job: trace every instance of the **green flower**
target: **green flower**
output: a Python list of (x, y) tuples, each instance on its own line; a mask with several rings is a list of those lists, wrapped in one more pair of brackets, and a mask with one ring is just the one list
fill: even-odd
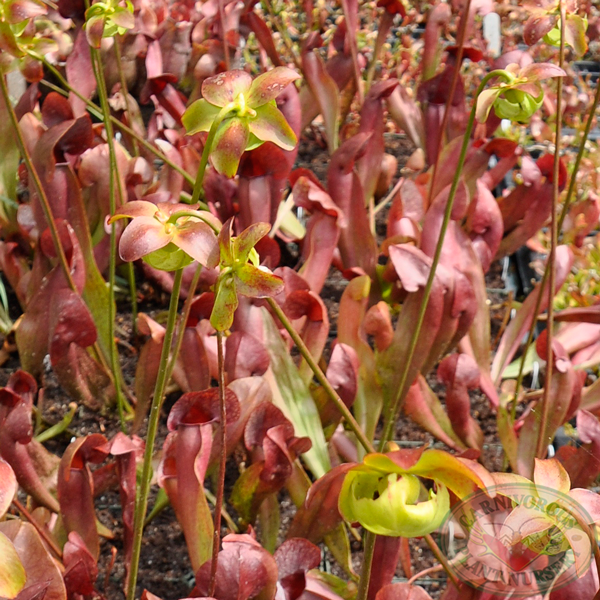
[[(588, 27), (588, 23), (587, 16), (580, 16), (576, 14), (567, 14), (566, 18), (565, 37), (565, 44), (572, 47), (576, 54), (580, 57), (584, 55), (588, 47), (585, 34)], [(543, 41), (547, 44), (556, 47), (560, 47), (560, 18), (557, 25), (543, 36)]]
[(229, 329), (232, 325), (234, 314), (239, 302), (238, 294), (256, 298), (262, 298), (276, 295), (283, 289), (283, 281), (272, 273), (266, 268), (260, 266), (259, 256), (254, 247), (258, 241), (268, 233), (271, 226), (267, 223), (256, 223), (247, 228), (238, 237), (232, 237), (232, 218), (223, 225), (218, 239), (220, 251), (220, 272), (216, 285), (215, 304), (209, 321), (216, 330), (223, 331)]
[(242, 70), (234, 70), (222, 73), (205, 80), (202, 85), (202, 98), (191, 105), (183, 115), (182, 121), (189, 135), (204, 131), (209, 131), (215, 120), (222, 119), (215, 135), (211, 150), (211, 158), (216, 171), (232, 178), (236, 173), (240, 159), (244, 151), (253, 149), (268, 141), (272, 142), (285, 150), (292, 150), (297, 142), (296, 135), (276, 105), (275, 99), (288, 84), (300, 77), (296, 72), (285, 67), (276, 67), (253, 80), (249, 74)]
[[(338, 505), (341, 514), (348, 522), (358, 522), (366, 529), (378, 535), (410, 537), (420, 537), (430, 533), (439, 527), (450, 509), (449, 489), (461, 499), (479, 488), (486, 488), (494, 483), (473, 461), (455, 457), (445, 452), (436, 450), (413, 451), (399, 450), (387, 454), (376, 453), (367, 455), (362, 463), (348, 471), (341, 488)], [(420, 477), (433, 480), (437, 489), (427, 491), (421, 482)]]
[(358, 522), (366, 529), (379, 535), (410, 537), (419, 537), (430, 533), (439, 527), (450, 508), (448, 491), (443, 485), (438, 486), (437, 494), (430, 490), (427, 499), (421, 500), (426, 493), (419, 479), (415, 475), (387, 474), (377, 470), (365, 471), (358, 468), (349, 472), (344, 481), (340, 498), (340, 510), (345, 519), (351, 522)]
[(534, 63), (521, 69), (517, 64), (508, 65), (506, 69), (497, 73), (502, 79), (499, 83), (483, 90), (479, 95), (477, 99), (476, 117), (479, 122), (485, 122), (493, 105), (496, 115), (500, 118), (523, 123), (527, 123), (543, 102), (544, 94), (540, 81), (552, 77), (561, 77), (566, 74), (562, 69), (549, 63)]

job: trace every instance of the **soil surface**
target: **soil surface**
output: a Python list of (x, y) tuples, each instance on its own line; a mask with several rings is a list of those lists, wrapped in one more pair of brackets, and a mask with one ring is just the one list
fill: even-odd
[[(164, 600), (187, 598), (194, 579), (182, 531), (171, 508), (167, 507), (147, 526), (144, 536), (138, 580), (138, 596), (145, 588)], [(122, 550), (121, 506), (118, 491), (108, 490), (97, 496), (98, 519), (113, 533), (113, 538), (103, 540), (99, 564), (98, 591), (111, 600), (122, 600), (125, 575)], [(101, 433), (110, 438), (119, 430), (118, 421), (113, 413), (94, 412), (81, 404), (66, 433), (44, 444), (48, 449), (60, 456), (75, 436)], [(486, 444), (482, 462), (490, 470), (501, 470), (503, 458), (497, 435), (494, 415), (486, 398), (480, 393), (472, 393), (472, 413), (482, 427)], [(138, 352), (141, 342), (133, 333), (128, 305), (124, 304), (117, 323), (121, 364), (126, 382), (130, 387), (133, 382)], [(51, 369), (46, 370), (43, 379), (42, 423), (49, 425), (59, 422), (68, 411), (70, 399), (57, 383)], [(308, 130), (301, 140), (296, 166), (309, 168), (325, 184), (329, 153), (313, 130)], [(335, 338), (339, 302), (347, 281), (333, 268), (321, 294), (328, 309), (331, 327), (330, 342)], [(503, 288), (499, 265), (495, 265), (488, 275), (489, 297), (492, 313), (492, 339), (498, 334), (505, 314), (505, 294), (495, 292), (493, 288)], [(138, 310), (155, 316), (168, 308), (168, 295), (146, 281), (138, 290), (143, 300)], [(401, 417), (398, 423), (396, 438), (401, 445), (408, 447), (425, 443), (436, 444), (435, 440), (406, 417)], [(394, 182), (401, 174), (402, 168), (413, 149), (405, 136), (386, 134), (387, 151), (398, 158), (398, 167)], [(409, 540), (414, 573), (436, 564), (424, 540)], [(5, 385), (9, 377), (19, 366), (14, 346), (6, 339), (4, 347), (6, 360), (0, 369), (0, 386)], [(444, 572), (432, 574), (420, 582), (436, 599), (446, 585)], [(165, 401), (155, 448), (160, 448), (167, 434), (166, 416), (179, 394), (171, 394)], [(282, 529), (284, 533), (295, 512), (293, 504), (285, 494), (280, 494)], [(324, 547), (322, 568), (341, 576), (343, 572)], [(352, 540), (353, 569), (360, 574), (362, 558), (361, 542)], [(240, 473), (235, 456), (228, 463), (227, 483), (229, 488)], [(376, 225), (380, 237), (385, 234), (386, 209), (378, 214)], [(444, 388), (436, 385), (436, 391), (444, 401)], [(154, 485), (148, 508), (153, 506), (156, 490)], [(236, 519), (235, 511), (228, 506), (231, 516)], [(399, 566), (397, 576), (406, 577)], [(10, 314), (15, 319), (19, 314)], [(223, 534), (229, 533), (224, 527)]]

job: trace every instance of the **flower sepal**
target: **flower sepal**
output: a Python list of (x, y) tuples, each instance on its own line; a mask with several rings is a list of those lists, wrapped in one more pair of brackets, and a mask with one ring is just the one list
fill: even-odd
[(286, 67), (277, 67), (252, 80), (251, 76), (243, 70), (228, 71), (206, 79), (202, 85), (202, 98), (190, 105), (182, 117), (182, 121), (189, 135), (210, 131), (214, 123), (218, 123), (211, 149), (211, 157), (214, 168), (220, 173), (232, 178), (236, 173), (242, 154), (246, 151), (254, 149), (266, 142), (272, 142), (285, 150), (292, 150), (297, 142), (296, 135), (274, 101), (287, 85), (300, 77), (296, 72)]

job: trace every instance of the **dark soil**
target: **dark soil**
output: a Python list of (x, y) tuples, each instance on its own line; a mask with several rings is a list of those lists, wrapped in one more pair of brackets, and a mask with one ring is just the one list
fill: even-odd
[[(138, 596), (144, 588), (166, 600), (187, 597), (194, 581), (183, 534), (172, 509), (168, 507), (151, 522), (145, 531), (138, 580)], [(122, 555), (122, 535), (121, 508), (118, 491), (108, 490), (97, 497), (97, 510), (100, 521), (113, 532), (113, 538), (103, 541), (99, 565), (98, 590), (111, 600), (123, 599), (125, 571)], [(96, 412), (80, 405), (67, 432), (45, 444), (48, 449), (60, 456), (75, 436), (101, 433), (110, 438), (120, 430), (113, 412)], [(488, 469), (495, 470), (502, 468), (502, 454), (498, 442), (494, 416), (485, 397), (478, 392), (472, 395), (472, 413), (484, 430), (486, 447), (481, 461)], [(133, 333), (129, 307), (124, 305), (117, 324), (121, 362), (126, 383), (132, 386), (140, 343)], [(50, 425), (59, 422), (68, 411), (70, 399), (59, 386), (52, 372), (49, 368), (43, 376), (44, 398), (42, 412), (43, 423)], [(318, 137), (311, 129), (301, 140), (296, 166), (310, 168), (324, 184), (329, 156), (325, 146), (320, 147)], [(330, 341), (335, 340), (339, 302), (347, 281), (333, 268), (321, 293), (330, 317)], [(406, 446), (436, 443), (431, 436), (403, 416), (399, 421), (396, 436), (399, 443)], [(146, 281), (139, 290), (144, 300), (139, 310), (154, 315), (168, 307), (168, 294)], [(424, 540), (410, 540), (413, 569), (418, 572), (436, 563)], [(405, 137), (387, 134), (387, 150), (398, 158), (398, 175), (413, 149)], [(492, 336), (497, 335), (504, 312), (504, 296), (491, 291), (489, 296), (493, 315)], [(5, 348), (13, 351), (0, 370), (0, 385), (5, 385), (9, 377), (19, 366), (14, 350), (6, 341)], [(435, 573), (421, 582), (436, 599), (445, 585), (445, 574)], [(284, 493), (280, 501), (282, 532), (286, 530), (296, 510)], [(167, 433), (165, 417), (178, 395), (170, 395), (164, 404), (156, 445), (160, 449)], [(353, 567), (359, 574), (362, 560), (361, 542), (352, 540)], [(494, 266), (487, 280), (490, 288), (503, 288), (498, 266)], [(322, 567), (338, 575), (344, 574), (326, 550)], [(240, 473), (236, 461), (232, 458), (228, 466), (227, 480), (229, 487)], [(379, 236), (385, 235), (386, 211), (380, 211), (376, 224)], [(148, 506), (152, 507), (156, 490), (155, 486)], [(440, 397), (444, 398), (443, 388), (437, 387)], [(406, 577), (399, 566), (397, 576)]]

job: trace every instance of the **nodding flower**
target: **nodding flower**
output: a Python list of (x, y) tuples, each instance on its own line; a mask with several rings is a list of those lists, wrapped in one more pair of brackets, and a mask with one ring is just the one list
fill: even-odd
[(268, 141), (272, 142), (285, 150), (292, 150), (297, 142), (296, 136), (284, 116), (277, 107), (275, 100), (288, 84), (301, 76), (287, 67), (277, 67), (253, 79), (243, 70), (228, 71), (206, 79), (202, 85), (202, 99), (195, 101), (184, 113), (182, 121), (189, 135), (204, 131), (210, 131), (214, 122), (218, 122), (210, 155), (214, 168), (220, 173), (232, 178), (236, 173), (243, 151), (254, 149)]
[(210, 212), (195, 210), (194, 206), (186, 204), (174, 204), (166, 202), (155, 204), (148, 201), (139, 200), (124, 203), (107, 222), (110, 224), (119, 219), (126, 218), (132, 219), (123, 232), (119, 244), (119, 254), (124, 261), (134, 261), (141, 258), (155, 268), (168, 271), (178, 270), (195, 260), (204, 266), (213, 267), (218, 263), (218, 247), (216, 234), (222, 225)]
[(530, 64), (523, 68), (514, 63), (509, 65), (503, 70), (494, 71), (500, 80), (497, 84), (486, 88), (480, 93), (477, 99), (476, 117), (479, 122), (485, 122), (492, 107), (499, 118), (506, 119), (526, 124), (543, 103), (544, 93), (540, 81), (548, 78), (565, 76), (566, 74), (562, 69), (549, 63)]
[(270, 229), (270, 225), (266, 223), (255, 223), (246, 229), (236, 237), (232, 237), (232, 229), (233, 219), (229, 219), (223, 226), (219, 235), (220, 263), (219, 261), (220, 273), (215, 288), (215, 303), (210, 319), (212, 326), (221, 331), (229, 329), (233, 321), (233, 316), (238, 304), (238, 294), (250, 297), (261, 298), (275, 295), (280, 292), (283, 286), (283, 281), (269, 270), (259, 264), (259, 257), (254, 247), (258, 241), (264, 237)]
[[(450, 490), (461, 499), (480, 489), (486, 489), (493, 485), (493, 480), (482, 472), (474, 461), (453, 456), (443, 451), (419, 449), (419, 450), (397, 450), (386, 454), (376, 453), (367, 455), (362, 462), (348, 471), (341, 488), (338, 505), (341, 515), (349, 522), (356, 522), (375, 534), (393, 537), (420, 537), (428, 534), (439, 528), (450, 509)], [(427, 490), (420, 478), (431, 480), (436, 488)]]

